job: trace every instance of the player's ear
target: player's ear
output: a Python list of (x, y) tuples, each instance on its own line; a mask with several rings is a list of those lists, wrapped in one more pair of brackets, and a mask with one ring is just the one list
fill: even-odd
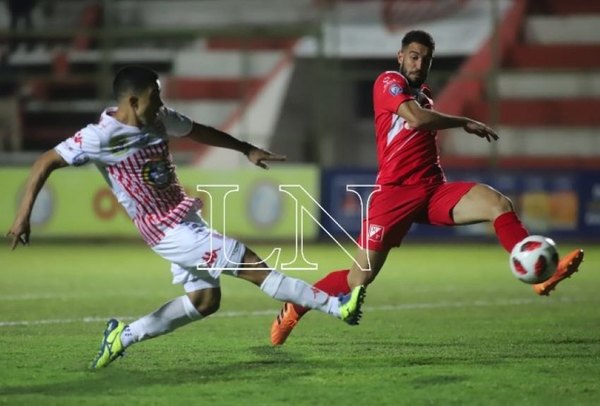
[(404, 50), (400, 49), (397, 54), (397, 60), (400, 65), (402, 65), (403, 55), (403, 51)]
[(137, 96), (134, 96), (132, 95), (128, 97), (128, 103), (133, 109), (137, 109), (137, 108), (139, 104), (139, 100)]

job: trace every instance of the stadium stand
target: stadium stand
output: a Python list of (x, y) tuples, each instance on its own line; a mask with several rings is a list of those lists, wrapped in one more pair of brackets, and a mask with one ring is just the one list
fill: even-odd
[[(93, 1), (58, 1), (52, 15), (42, 16), (38, 10), (35, 17), (37, 27), (49, 32), (48, 36), (37, 39), (38, 44), (33, 51), (19, 49), (8, 57), (8, 63), (18, 74), (18, 79), (27, 90), (28, 97), (23, 104), (24, 144), (25, 150), (41, 150), (51, 147), (87, 123), (96, 121), (99, 113), (109, 100), (106, 81), (102, 80), (102, 68), (108, 68), (110, 75), (125, 64), (144, 64), (158, 71), (163, 82), (165, 99), (174, 107), (206, 124), (226, 129), (239, 117), (249, 101), (266, 83), (283, 58), (287, 58), (296, 39), (294, 35), (286, 35), (247, 37), (246, 32), (266, 26), (310, 22), (314, 17), (314, 7), (310, 1), (304, 0), (285, 5), (273, 0), (259, 0), (252, 9), (240, 7), (237, 1), (204, 0), (200, 2), (179, 0), (168, 3), (150, 0), (141, 7), (134, 1), (101, 2)], [(148, 38), (134, 32), (128, 37), (112, 41), (108, 48), (89, 32), (100, 27), (147, 30), (176, 29), (171, 34), (162, 32)], [(188, 145), (182, 140), (173, 144), (174, 150), (184, 151)], [(8, 20), (3, 8), (0, 12), (0, 22)], [(104, 10), (102, 4), (110, 4), (114, 9)], [(63, 27), (77, 27), (76, 31), (65, 31)], [(200, 27), (202, 32), (194, 33)]]
[[(530, 2), (518, 0), (501, 24), (499, 31), (502, 46), (499, 50), (500, 68), (496, 87), (487, 85), (484, 80), (472, 78), (490, 71), (492, 49), (490, 41), (461, 67), (461, 76), (448, 85), (438, 99), (438, 109), (452, 113), (468, 115), (486, 122), (497, 122), (503, 142), (498, 143), (498, 165), (509, 167), (516, 165), (534, 167), (544, 166), (577, 168), (600, 167), (600, 139), (597, 134), (600, 126), (600, 117), (595, 113), (600, 107), (600, 39), (597, 34), (600, 30), (600, 8), (597, 3), (581, 0), (565, 1), (549, 0)], [(446, 166), (478, 166), (487, 161), (491, 146), (469, 142), (463, 135), (453, 131), (444, 141)]]
[[(266, 108), (251, 111), (270, 125), (258, 130), (246, 114), (270, 85), (278, 80), (282, 83), (271, 100), (284, 97), (280, 94), (295, 86), (289, 72), (296, 61), (298, 32), (264, 36), (263, 27), (313, 23), (318, 20), (317, 2), (306, 0), (286, 2), (255, 0), (253, 8), (243, 8), (234, 0), (204, 0), (146, 1), (141, 9), (134, 0), (106, 2), (65, 0), (56, 2), (51, 15), (36, 8), (34, 15), (36, 29), (49, 31), (50, 35), (35, 39), (38, 44), (31, 52), (21, 47), (9, 56), (8, 62), (27, 95), (23, 103), (23, 145), (26, 150), (39, 150), (51, 147), (86, 123), (96, 120), (99, 112), (108, 101), (106, 77), (125, 64), (138, 63), (150, 66), (159, 72), (163, 81), (165, 99), (174, 107), (204, 123), (235, 133), (244, 124), (261, 145), (270, 145), (264, 134), (272, 130), (279, 103), (274, 101)], [(493, 38), (462, 63), (458, 75), (436, 96), (437, 108), (447, 113), (468, 115), (496, 125), (500, 130), (502, 142), (494, 146), (471, 142), (461, 134), (450, 132), (441, 138), (444, 164), (448, 166), (486, 166), (495, 152), (499, 166), (511, 166), (514, 162), (535, 166), (551, 164), (578, 167), (600, 167), (600, 142), (596, 134), (600, 121), (596, 112), (600, 103), (600, 7), (596, 2), (547, 0), (533, 1), (515, 0), (499, 25), (499, 69), (493, 69), (495, 47)], [(139, 32), (108, 45), (90, 34), (89, 29), (107, 27), (163, 30), (160, 35), (145, 37)], [(340, 8), (338, 17), (353, 25), (368, 16), (375, 22), (383, 18), (366, 2), (347, 2), (352, 7)], [(372, 129), (370, 119), (363, 122), (339, 121), (359, 129), (347, 146), (370, 145), (370, 139), (363, 136)], [(457, 0), (436, 3), (433, 11), (441, 18), (470, 2)], [(206, 159), (205, 150), (186, 155), (189, 145), (183, 139), (172, 146), (196, 165)], [(406, 9), (395, 5), (396, 26), (407, 9), (412, 17), (429, 2), (419, 2)], [(4, 9), (0, 7), (0, 24), (5, 24), (8, 18)], [(215, 156), (208, 163), (213, 164), (222, 158)], [(111, 5), (111, 10), (102, 9), (102, 4)], [(303, 119), (314, 117), (302, 111)], [(373, 162), (368, 153), (363, 162)], [(276, 129), (289, 134), (283, 126)], [(65, 32), (64, 27), (77, 27)]]

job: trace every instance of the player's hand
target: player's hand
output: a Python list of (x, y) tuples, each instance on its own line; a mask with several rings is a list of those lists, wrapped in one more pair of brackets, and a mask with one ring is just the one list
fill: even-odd
[(248, 160), (254, 164), (264, 169), (268, 169), (270, 167), (264, 161), (284, 161), (288, 158), (282, 155), (276, 154), (266, 150), (257, 147), (253, 147), (247, 154)]
[(17, 246), (19, 242), (24, 245), (29, 245), (30, 227), (29, 221), (22, 221), (17, 219), (13, 224), (9, 230), (6, 235), (12, 239), (11, 244), (11, 250), (14, 250)]
[(493, 141), (498, 140), (499, 137), (496, 132), (489, 127), (482, 123), (472, 120), (463, 125), (464, 130), (469, 133), (474, 134), (481, 138), (485, 138), (489, 142)]

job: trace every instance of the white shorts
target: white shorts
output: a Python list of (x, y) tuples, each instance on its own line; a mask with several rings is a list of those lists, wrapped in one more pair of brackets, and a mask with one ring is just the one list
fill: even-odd
[[(173, 275), (173, 284), (182, 284), (186, 292), (191, 292), (204, 289), (219, 287), (220, 283), (219, 278), (222, 273), (237, 276), (239, 270), (225, 269), (223, 268), (237, 268), (237, 264), (241, 263), (246, 250), (245, 245), (234, 239), (226, 237), (211, 229), (198, 213), (191, 210), (177, 227), (166, 229), (164, 238), (156, 245), (152, 247), (154, 251), (171, 263), (171, 271)], [(198, 269), (199, 266), (206, 269)]]

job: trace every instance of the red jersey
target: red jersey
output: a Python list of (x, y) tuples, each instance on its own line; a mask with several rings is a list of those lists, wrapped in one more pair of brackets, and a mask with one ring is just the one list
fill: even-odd
[(406, 185), (421, 183), (436, 183), (446, 181), (440, 165), (436, 131), (425, 131), (410, 128), (403, 118), (396, 114), (399, 106), (404, 102), (410, 100), (416, 100), (423, 108), (432, 109), (433, 101), (428, 95), (430, 90), (423, 84), (420, 89), (411, 89), (406, 78), (397, 71), (388, 71), (381, 74), (376, 80), (373, 87), (373, 98), (378, 162), (379, 166), (378, 170), (377, 183), (383, 185), (387, 184)]

